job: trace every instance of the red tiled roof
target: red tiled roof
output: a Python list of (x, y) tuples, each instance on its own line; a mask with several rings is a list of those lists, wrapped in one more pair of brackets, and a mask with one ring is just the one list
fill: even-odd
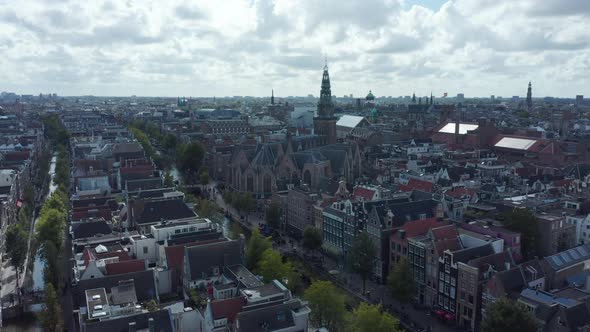
[(461, 244), (458, 238), (456, 236), (455, 238), (451, 238), (435, 241), (434, 245), (435, 245), (437, 252), (439, 255), (446, 250), (455, 251), (461, 249)]
[[(102, 259), (109, 258), (118, 257), (119, 262), (131, 260), (131, 258), (128, 253), (124, 250), (122, 246), (118, 245), (119, 248), (117, 252), (113, 250), (105, 253), (96, 253), (94, 248), (85, 248), (82, 257), (84, 261), (86, 266), (88, 265), (89, 261)], [(110, 248), (111, 250), (114, 246)]]
[(440, 240), (445, 239), (456, 238), (458, 235), (455, 225), (447, 225), (445, 226), (437, 227), (431, 229), (431, 232), (434, 238), (434, 240)]
[(571, 183), (575, 180), (571, 179), (560, 179), (562, 180), (557, 180), (553, 181), (553, 185), (556, 187), (566, 187), (571, 185)]
[(376, 193), (376, 191), (363, 187), (355, 187), (353, 191), (353, 196), (352, 194), (353, 199), (357, 199), (360, 198), (365, 202), (373, 200), (374, 197)]
[(337, 198), (333, 197), (335, 198), (327, 198), (321, 201), (320, 206), (322, 208), (328, 207), (329, 206), (333, 203), (337, 201)]
[(400, 229), (406, 231), (406, 238), (426, 234), (428, 231), (430, 229), (437, 226), (442, 226), (446, 223), (437, 222), (437, 218), (428, 218), (430, 219), (417, 220), (406, 222)]
[(127, 273), (134, 272), (145, 271), (145, 261), (142, 259), (135, 259), (133, 260), (126, 260), (115, 263), (106, 264), (105, 268), (108, 275), (114, 275)]
[(400, 190), (406, 192), (410, 192), (414, 190), (418, 190), (426, 192), (432, 192), (432, 189), (434, 184), (433, 183), (428, 181), (411, 178), (408, 183), (407, 185), (402, 185), (400, 186)]
[(246, 300), (242, 297), (237, 297), (228, 299), (220, 300), (215, 300), (210, 303), (212, 314), (214, 320), (226, 318), (228, 322), (233, 323), (237, 314), (241, 312), (242, 308), (245, 304)]
[(30, 151), (9, 151), (11, 152), (7, 152), (3, 153), (4, 160), (7, 161), (17, 161), (28, 160), (30, 155)]
[(475, 190), (463, 187), (460, 187), (456, 188), (452, 189), (454, 190), (449, 190), (445, 192), (445, 195), (456, 199), (460, 199), (463, 195), (466, 195), (472, 197), (476, 194)]

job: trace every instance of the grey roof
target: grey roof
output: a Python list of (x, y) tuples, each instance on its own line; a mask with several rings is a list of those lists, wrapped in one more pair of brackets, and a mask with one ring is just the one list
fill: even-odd
[(393, 219), (394, 227), (400, 226), (408, 221), (420, 219), (420, 214), (426, 214), (426, 218), (432, 218), (434, 215), (434, 208), (440, 203), (433, 200), (423, 200), (422, 201), (396, 202), (391, 204), (376, 206), (375, 208), (382, 221), (383, 222), (388, 211), (391, 210), (394, 216)]
[(173, 332), (174, 330), (169, 311), (163, 309), (158, 311), (142, 313), (128, 316), (122, 316), (117, 318), (94, 322), (85, 324), (85, 332), (129, 332), (129, 323), (135, 322), (136, 331), (144, 330), (149, 328), (149, 318), (153, 318), (154, 324), (154, 332)]
[(157, 200), (145, 201), (142, 213), (134, 220), (139, 224), (158, 222), (162, 220), (172, 220), (193, 217), (195, 217), (195, 213), (187, 206), (181, 198), (177, 198), (173, 199)]
[(211, 276), (213, 273), (213, 268), (218, 267), (221, 274), (223, 267), (242, 264), (241, 249), (241, 245), (239, 241), (236, 240), (232, 241), (227, 241), (194, 246), (185, 248), (185, 260), (188, 264), (190, 276), (184, 276), (190, 280), (196, 280), (201, 279), (205, 276)]
[(151, 177), (153, 178), (148, 178), (132, 180), (127, 180), (126, 183), (126, 189), (129, 191), (133, 191), (151, 189), (157, 189), (162, 188), (162, 179), (158, 177)]
[(134, 153), (143, 152), (143, 149), (139, 143), (135, 142), (130, 142), (132, 143), (120, 143), (114, 144), (112, 152), (114, 153), (112, 154), (119, 153)]
[(494, 251), (491, 244), (488, 243), (482, 246), (467, 248), (458, 250), (453, 253), (453, 260), (455, 263), (460, 262), (466, 262), (470, 260), (494, 254)]
[(590, 244), (586, 244), (550, 256), (543, 258), (553, 270), (560, 270), (577, 264), (586, 260), (590, 260)]
[(130, 280), (125, 280), (119, 281), (119, 285), (111, 288), (112, 305), (113, 304), (119, 305), (117, 304), (137, 303), (137, 299), (135, 287), (135, 283), (133, 279), (128, 279)]
[(288, 328), (295, 325), (293, 318), (292, 310), (300, 305), (294, 300), (286, 303), (265, 307), (259, 309), (239, 312), (236, 319), (237, 332), (243, 332), (274, 331)]
[(85, 306), (85, 290), (99, 288), (112, 289), (112, 287), (118, 286), (120, 281), (133, 279), (134, 281), (137, 299), (139, 302), (149, 301), (156, 298), (157, 292), (155, 278), (153, 270), (149, 269), (149, 270), (108, 276), (92, 279), (80, 280), (78, 284), (72, 288), (72, 296), (74, 304), (74, 308), (78, 308), (81, 306)]
[(256, 155), (252, 161), (253, 166), (274, 166), (278, 161), (278, 155), (270, 144), (262, 144), (257, 150)]
[(504, 271), (499, 272), (494, 276), (501, 281), (504, 289), (508, 296), (508, 297), (512, 297), (511, 294), (515, 295), (521, 291), (526, 285), (522, 273), (521, 268), (522, 267), (518, 266), (511, 269)]
[(107, 235), (112, 233), (111, 227), (105, 220), (101, 219), (102, 220), (74, 223), (71, 224), (73, 233), (73, 238), (76, 239), (92, 237), (99, 234), (103, 235)]

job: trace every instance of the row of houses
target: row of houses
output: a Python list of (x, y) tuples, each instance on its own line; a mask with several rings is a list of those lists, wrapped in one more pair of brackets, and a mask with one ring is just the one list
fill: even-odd
[[(117, 129), (118, 134), (102, 136), (101, 130), (95, 130), (91, 135), (73, 134), (71, 139), (72, 159), (72, 188), (69, 231), (71, 239), (72, 267), (70, 274), (72, 299), (75, 322), (80, 331), (97, 331), (101, 330), (126, 331), (147, 329), (154, 331), (302, 331), (307, 329), (310, 310), (305, 302), (292, 295), (281, 280), (263, 280), (244, 266), (244, 238), (229, 239), (220, 225), (197, 215), (192, 204), (186, 204), (184, 193), (164, 185), (162, 173), (146, 155), (141, 147), (127, 131)], [(112, 133), (114, 125), (104, 129)]]

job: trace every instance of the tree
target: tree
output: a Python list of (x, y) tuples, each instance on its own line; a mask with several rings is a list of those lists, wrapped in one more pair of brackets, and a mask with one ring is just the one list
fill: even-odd
[(164, 186), (170, 188), (170, 187), (174, 187), (174, 179), (170, 172), (171, 171), (166, 171), (164, 175)]
[(241, 236), (240, 235), (244, 233), (243, 229), (242, 228), (238, 222), (233, 222), (232, 224), (231, 222), (230, 234), (230, 238), (233, 239), (237, 239)]
[(303, 236), (303, 246), (308, 249), (311, 250), (315, 250), (321, 247), (323, 242), (321, 231), (314, 227), (309, 227), (305, 229)]
[(376, 248), (372, 241), (364, 231), (354, 239), (347, 258), (348, 262), (348, 267), (354, 272), (359, 274), (363, 281), (363, 293), (365, 293), (366, 285), (366, 281), (372, 273), (376, 254)]
[(40, 243), (44, 243), (46, 241), (51, 241), (55, 246), (59, 250), (61, 250), (63, 241), (63, 237), (66, 221), (66, 214), (54, 209), (47, 209), (42, 212), (36, 226), (37, 238)]
[(158, 305), (154, 299), (153, 299), (145, 304), (146, 308), (149, 312), (157, 311), (159, 309)]
[(245, 257), (246, 265), (249, 269), (254, 270), (258, 265), (258, 263), (261, 259), (263, 254), (267, 249), (272, 248), (272, 244), (270, 238), (267, 238), (261, 235), (259, 230), (255, 228), (252, 232), (251, 236), (247, 244), (246, 249)]
[(522, 253), (525, 260), (534, 258), (537, 254), (539, 246), (540, 234), (538, 223), (533, 213), (527, 209), (515, 209), (503, 214), (503, 219), (502, 224), (508, 229), (521, 234), (521, 243)]
[(5, 243), (6, 251), (9, 256), (11, 263), (11, 265), (15, 268), (17, 280), (20, 280), (19, 276), (22, 271), (27, 252), (27, 234), (21, 225), (22, 224), (11, 224), (7, 229), (5, 236)]
[(45, 306), (43, 311), (39, 315), (40, 320), (45, 331), (55, 332), (62, 331), (62, 319), (61, 306), (57, 295), (54, 287), (50, 282), (45, 284), (44, 300)]
[(210, 181), (209, 174), (207, 170), (202, 170), (200, 174), (200, 183), (202, 186), (206, 186), (208, 185)]
[(164, 148), (168, 150), (172, 150), (176, 148), (178, 141), (177, 143), (177, 138), (174, 134), (168, 133), (164, 136), (164, 137), (162, 141), (162, 145)]
[(311, 310), (311, 321), (318, 327), (324, 327), (331, 331), (339, 331), (344, 325), (344, 321), (346, 312), (345, 305), (345, 296), (339, 292), (337, 288), (329, 281), (323, 281), (319, 280), (313, 282), (307, 289), (304, 294), (304, 298), (309, 302), (309, 306)]
[(270, 282), (276, 279), (280, 281), (284, 278), (288, 277), (289, 273), (292, 268), (290, 264), (282, 262), (282, 257), (280, 253), (276, 250), (270, 248), (264, 251), (258, 264), (257, 272), (263, 276), (265, 282)]
[(59, 265), (59, 252), (52, 241), (46, 241), (42, 244), (41, 251), (42, 257), (45, 262), (45, 265), (43, 273), (45, 282), (53, 284), (55, 289), (59, 289), (60, 282), (61, 278), (61, 270), (58, 265)]
[(219, 222), (223, 221), (223, 218), (219, 212), (219, 207), (215, 203), (205, 199), (199, 199), (197, 202), (197, 209), (199, 216), (204, 218), (208, 218), (215, 222)]
[(218, 213), (218, 208), (216, 204), (208, 200), (204, 199), (198, 199), (197, 202), (197, 208), (199, 216), (206, 218), (209, 218), (213, 216), (217, 213)]
[(191, 194), (185, 194), (185, 202), (188, 204), (196, 204), (198, 201), (195, 195)]
[(389, 274), (387, 282), (388, 287), (392, 292), (394, 298), (403, 303), (409, 302), (413, 297), (415, 293), (415, 285), (410, 266), (407, 260), (404, 258), (397, 263), (395, 265)]
[(236, 198), (238, 199), (234, 199), (234, 205), (238, 210), (239, 211), (243, 211), (247, 213), (248, 213), (252, 212), (255, 208), (256, 206), (256, 202), (250, 193), (242, 193)]
[(533, 316), (521, 304), (515, 303), (507, 299), (501, 299), (489, 305), (486, 309), (486, 314), (482, 322), (481, 329), (482, 332), (510, 331), (529, 332), (536, 332), (538, 327)]
[(402, 330), (398, 328), (399, 321), (388, 313), (381, 311), (381, 305), (371, 305), (364, 302), (361, 302), (359, 306), (348, 316), (348, 322), (346, 330), (352, 332), (401, 332)]
[(266, 209), (266, 212), (265, 219), (268, 225), (275, 229), (280, 227), (280, 223), (282, 215), (282, 207), (280, 203), (276, 201), (274, 201), (270, 203)]
[(177, 154), (177, 163), (179, 167), (186, 175), (185, 179), (189, 180), (194, 180), (193, 177), (200, 168), (204, 157), (205, 153), (204, 149), (200, 143), (196, 142), (190, 142), (190, 143), (181, 145)]

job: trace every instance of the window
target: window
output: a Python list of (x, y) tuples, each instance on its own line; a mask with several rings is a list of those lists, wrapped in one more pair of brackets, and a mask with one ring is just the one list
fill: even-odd
[(143, 246), (143, 254), (148, 254), (148, 247), (147, 246)]
[(175, 229), (175, 234), (178, 234), (182, 231), (180, 229)]
[(473, 295), (470, 294), (468, 298), (468, 302), (471, 304), (473, 304), (474, 299)]

